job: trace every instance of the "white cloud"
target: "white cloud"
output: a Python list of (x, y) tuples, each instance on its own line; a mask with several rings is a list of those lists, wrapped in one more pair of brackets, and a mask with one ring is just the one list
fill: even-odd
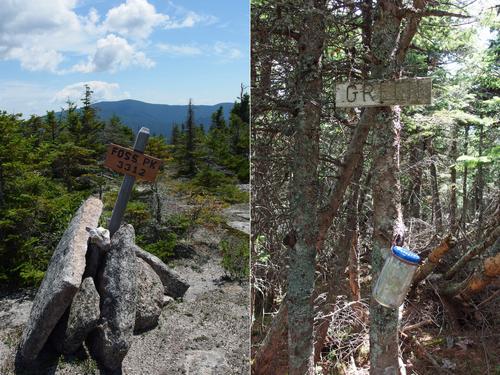
[(198, 24), (208, 25), (212, 25), (218, 21), (217, 17), (209, 15), (203, 15), (196, 13), (192, 11), (188, 11), (184, 18), (175, 20), (167, 20), (164, 28), (168, 29), (191, 28)]
[[(73, 9), (77, 2), (70, 0), (11, 0), (2, 4), (2, 10), (0, 14), (0, 47), (1, 53), (0, 58), (12, 58), (12, 49), (16, 48), (29, 51), (33, 49), (44, 50), (55, 50), (59, 52), (77, 52), (81, 53), (91, 48), (93, 35), (99, 32), (96, 27), (89, 28), (88, 18), (78, 16)], [(25, 55), (17, 52), (13, 56)]]
[[(132, 65), (150, 67), (155, 64), (135, 45), (131, 45), (126, 39), (117, 37), (113, 32), (117, 33), (126, 38), (131, 38), (145, 45), (144, 41), (156, 27), (168, 19), (167, 15), (156, 12), (155, 8), (146, 0), (129, 0), (109, 10), (104, 21), (94, 7), (86, 15), (76, 14), (77, 0), (3, 0), (0, 10), (0, 60), (18, 60), (23, 68), (29, 70), (48, 71), (56, 73), (67, 73), (72, 71), (87, 72), (108, 70), (113, 71), (120, 70)], [(60, 67), (63, 62), (71, 64), (70, 58), (86, 58), (87, 63), (81, 63), (72, 68)], [(121, 47), (124, 51), (116, 51)]]
[(169, 54), (179, 56), (198, 56), (203, 53), (202, 48), (194, 45), (185, 45), (187, 44), (178, 45), (163, 43), (158, 43), (157, 46), (160, 50)]
[[(87, 14), (76, 13), (82, 0), (0, 0), (0, 60), (17, 60), (23, 69), (34, 71), (45, 71), (61, 74), (73, 72), (87, 73), (104, 71), (115, 72), (133, 66), (151, 68), (155, 63), (145, 55), (144, 49), (150, 42), (149, 38), (156, 28), (174, 29), (181, 28), (189, 28), (201, 25), (210, 25), (219, 21), (216, 17), (197, 13), (169, 3), (175, 18), (157, 11), (148, 0), (124, 0), (101, 16), (95, 8), (90, 8)], [(194, 44), (157, 44), (159, 49), (172, 55), (183, 56), (215, 55), (226, 60), (241, 58), (241, 52), (233, 46), (219, 42), (214, 46), (198, 46)]]
[(146, 0), (127, 0), (126, 2), (116, 7), (111, 9), (107, 12), (106, 19), (104, 23), (106, 27), (109, 31), (116, 32), (125, 36), (130, 36), (134, 38), (141, 39), (147, 38), (151, 33), (156, 25), (161, 24), (169, 19), (168, 15), (157, 13), (155, 7)]
[(97, 47), (95, 53), (92, 58), (89, 58), (87, 62), (75, 65), (72, 69), (74, 71), (87, 73), (92, 72), (98, 72), (107, 71), (114, 72), (125, 69), (130, 66), (134, 65), (149, 68), (153, 67), (155, 63), (151, 60), (142, 52), (137, 51), (124, 39), (113, 34), (111, 34), (97, 41)]
[(19, 60), (23, 68), (27, 70), (34, 71), (44, 70), (54, 72), (56, 72), (59, 65), (63, 59), (63, 55), (55, 50), (47, 50), (37, 47), (22, 48), (20, 47), (14, 47), (9, 49), (5, 55), (6, 58)]
[(218, 41), (214, 45), (213, 50), (215, 54), (216, 55), (224, 59), (225, 60), (232, 60), (237, 59), (242, 57), (242, 54), (240, 50), (234, 46), (234, 45)]
[(178, 45), (175, 44), (161, 43), (156, 44), (156, 47), (161, 51), (174, 56), (198, 56), (202, 55), (216, 57), (220, 62), (225, 62), (238, 59), (242, 57), (242, 53), (234, 44), (232, 44), (219, 41), (211, 45), (180, 44)]
[(93, 102), (97, 102), (105, 100), (119, 100), (128, 98), (131, 96), (126, 92), (121, 91), (118, 83), (110, 83), (102, 81), (89, 81), (87, 82), (80, 82), (69, 85), (65, 87), (56, 93), (55, 94), (52, 99), (52, 103), (59, 104), (60, 106), (64, 106), (64, 104), (68, 99), (80, 105), (80, 101), (85, 90), (85, 83), (89, 86), (93, 92), (92, 96)]

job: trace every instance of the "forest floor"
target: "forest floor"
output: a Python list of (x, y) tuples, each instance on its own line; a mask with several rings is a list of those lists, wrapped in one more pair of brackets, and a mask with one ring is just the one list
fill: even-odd
[[(401, 325), (401, 347), (407, 375), (434, 375), (438, 374), (469, 375), (500, 375), (500, 300), (498, 296), (498, 285), (492, 285), (475, 299), (467, 304), (455, 301), (451, 306), (450, 302), (439, 298), (430, 288), (420, 289), (417, 294), (412, 294), (406, 302)], [(369, 327), (366, 321), (355, 326), (360, 322), (356, 317), (355, 311), (346, 299), (338, 302), (335, 324), (330, 325), (328, 346), (330, 350), (324, 352), (324, 358), (317, 373), (323, 374), (322, 370), (326, 370), (326, 374), (361, 375), (369, 375)], [(367, 313), (366, 299), (363, 307)]]
[[(248, 282), (233, 280), (222, 266), (222, 258), (219, 244), (229, 226), (247, 232), (249, 225), (248, 204), (239, 204), (224, 208), (219, 214), (226, 220), (217, 226), (196, 225), (182, 241), (192, 250), (170, 263), (179, 274), (191, 284), (183, 299), (173, 300), (164, 307), (158, 325), (155, 329), (134, 336), (132, 345), (123, 363), (123, 374), (134, 375), (166, 375), (241, 374), (249, 372), (249, 344), (248, 339), (249, 329)], [(16, 374), (14, 367), (15, 352), (24, 326), (28, 319), (35, 290), (23, 290), (0, 296), (0, 375)], [(47, 368), (37, 373), (62, 375), (77, 374), (104, 374), (86, 353), (82, 352), (77, 356), (59, 358)], [(165, 214), (192, 210), (198, 208), (180, 194), (171, 192), (171, 186), (162, 184), (161, 192)]]

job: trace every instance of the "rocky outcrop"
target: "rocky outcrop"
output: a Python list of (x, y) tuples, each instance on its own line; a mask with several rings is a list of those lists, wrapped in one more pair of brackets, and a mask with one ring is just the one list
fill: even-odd
[(80, 347), (89, 333), (96, 327), (99, 320), (100, 313), (99, 302), (99, 295), (95, 287), (92, 277), (87, 277), (83, 281), (79, 290), (74, 297), (70, 307), (67, 312), (59, 322), (51, 336), (51, 341), (59, 353), (68, 354), (76, 352)]
[(93, 228), (87, 227), (86, 229), (89, 233), (89, 244), (86, 257), (86, 268), (84, 274), (84, 278), (89, 277), (96, 278), (97, 271), (105, 252), (109, 249), (110, 243), (110, 234), (109, 230), (101, 227), (97, 228)]
[(33, 361), (37, 356), (54, 328), (71, 303), (81, 284), (86, 262), (87, 243), (89, 235), (85, 227), (96, 227), (102, 211), (102, 202), (98, 199), (93, 197), (86, 200), (78, 210), (62, 237), (54, 252), (44, 278), (36, 295), (27, 325), (24, 330), (18, 352), (18, 358), (23, 362)]
[(159, 277), (164, 287), (164, 293), (174, 298), (179, 298), (184, 295), (189, 287), (189, 284), (183, 279), (173, 270), (166, 265), (157, 257), (143, 250), (139, 247), (135, 245), (135, 255), (146, 262), (156, 273)]
[(136, 258), (137, 264), (137, 287), (136, 310), (135, 326), (134, 331), (139, 332), (151, 329), (157, 326), (162, 307), (164, 303), (163, 300), (164, 287), (159, 277), (149, 265), (143, 260), (139, 258)]
[(110, 250), (104, 255), (104, 260), (97, 277), (98, 290), (101, 297), (101, 318), (97, 327), (91, 334), (88, 341), (89, 348), (93, 356), (105, 367), (111, 370), (120, 368), (123, 359), (127, 353), (131, 343), (135, 323), (137, 283), (137, 265), (135, 253), (134, 230), (131, 225), (124, 225), (112, 237)]

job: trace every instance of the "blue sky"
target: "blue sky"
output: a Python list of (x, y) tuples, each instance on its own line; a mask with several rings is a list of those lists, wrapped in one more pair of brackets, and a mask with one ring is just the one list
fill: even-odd
[(185, 0), (179, 1), (157, 0), (12, 0), (2, 4), (0, 11), (0, 110), (25, 114), (44, 114), (46, 110), (59, 110), (68, 98), (80, 104), (84, 83), (88, 83), (94, 91), (94, 101), (123, 99), (130, 98), (153, 103), (186, 104), (191, 97), (195, 104), (213, 104), (235, 100), (239, 96), (241, 83), (248, 87), (249, 79), (249, 0)]

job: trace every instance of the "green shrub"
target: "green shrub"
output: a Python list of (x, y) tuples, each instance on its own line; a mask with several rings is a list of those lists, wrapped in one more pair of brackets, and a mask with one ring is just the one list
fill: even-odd
[(177, 213), (179, 214), (174, 214), (170, 216), (166, 219), (166, 226), (174, 232), (180, 236), (182, 236), (193, 224), (191, 218), (187, 215), (183, 213)]
[(240, 190), (237, 186), (227, 184), (217, 187), (214, 192), (217, 197), (222, 200), (230, 204), (240, 203), (244, 203), (249, 202), (249, 193)]
[(220, 247), (222, 254), (222, 265), (232, 278), (239, 279), (246, 279), (249, 275), (249, 240), (247, 235), (237, 233), (227, 235), (226, 238), (222, 239), (220, 243)]
[(177, 243), (177, 235), (174, 233), (167, 234), (165, 239), (162, 239), (154, 243), (150, 244), (144, 245), (144, 249), (159, 258), (163, 261), (168, 261), (174, 254), (173, 250)]
[(215, 170), (205, 165), (200, 172), (198, 172), (192, 180), (192, 184), (195, 186), (205, 188), (210, 191), (212, 191), (219, 187), (223, 185), (231, 184), (235, 184), (236, 182), (235, 178), (227, 176), (223, 173)]

